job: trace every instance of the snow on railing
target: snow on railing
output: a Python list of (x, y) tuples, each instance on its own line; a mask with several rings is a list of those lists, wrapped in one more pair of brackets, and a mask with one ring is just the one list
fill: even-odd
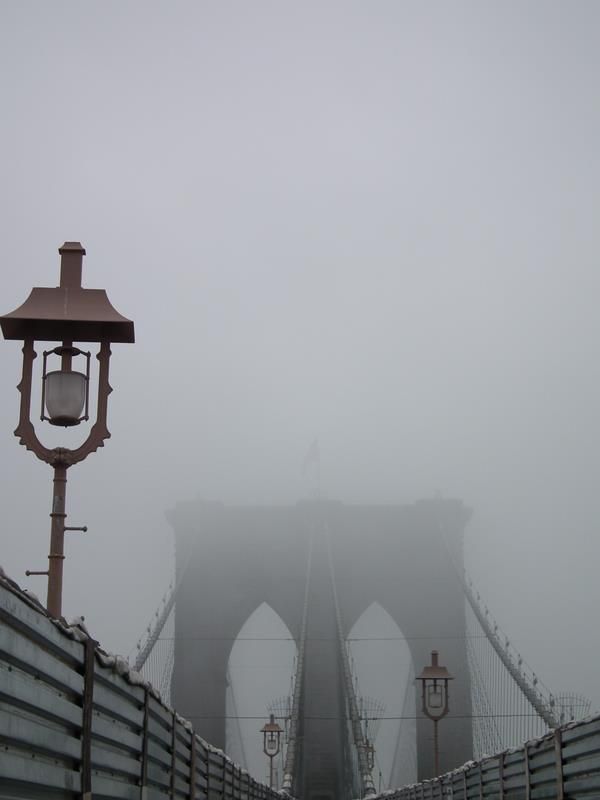
[(0, 717), (0, 799), (19, 797), (42, 798), (51, 795), (58, 800), (70, 800), (74, 797), (145, 797), (152, 793), (167, 797), (218, 797), (224, 800), (279, 800), (290, 795), (275, 791), (257, 781), (221, 751), (200, 738), (189, 723), (163, 702), (158, 692), (124, 658), (103, 651), (86, 630), (82, 617), (70, 622), (51, 618), (37, 599), (6, 577), (0, 568), (0, 692), (3, 708)]
[(573, 722), (558, 728), (543, 736), (492, 756), (487, 756), (476, 762), (471, 761), (439, 777), (381, 793), (369, 800), (430, 800), (448, 798), (455, 800), (473, 800), (485, 797), (507, 800), (533, 797), (576, 800), (600, 796), (600, 714), (584, 720)]

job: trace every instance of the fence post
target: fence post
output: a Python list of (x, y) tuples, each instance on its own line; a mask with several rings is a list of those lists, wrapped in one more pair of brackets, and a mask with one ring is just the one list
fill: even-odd
[(563, 771), (562, 748), (562, 736), (560, 728), (554, 730), (554, 742), (556, 766), (556, 800), (564, 800), (564, 780)]
[(93, 696), (95, 649), (95, 641), (89, 638), (84, 641), (84, 677), (82, 703), (81, 755), (81, 794), (83, 800), (91, 800), (92, 794), (91, 747), (93, 711)]
[(172, 717), (172, 732), (171, 749), (172, 747), (170, 790), (171, 799), (175, 797), (176, 764), (177, 756), (176, 748), (177, 736), (177, 725), (176, 712), (173, 710)]
[(195, 800), (196, 788), (196, 736), (194, 730), (191, 731), (190, 754), (190, 763), (189, 786), (189, 800)]
[(211, 762), (210, 764), (211, 754), (210, 749), (207, 747), (205, 751), (206, 755), (206, 800), (210, 800), (210, 782), (211, 784), (210, 776), (210, 772)]
[(148, 756), (148, 737), (149, 715), (149, 695), (148, 686), (144, 686), (144, 711), (142, 735), (142, 748), (140, 774), (140, 787), (141, 785), (140, 796), (141, 800), (145, 800), (147, 788)]
[(528, 744), (526, 742), (523, 747), (524, 753), (524, 766), (526, 785), (526, 795), (525, 793), (526, 800), (531, 800), (531, 790), (530, 769), (528, 748)]

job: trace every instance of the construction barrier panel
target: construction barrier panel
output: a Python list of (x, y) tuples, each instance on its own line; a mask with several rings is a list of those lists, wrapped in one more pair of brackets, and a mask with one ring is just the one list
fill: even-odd
[(282, 794), (256, 781), (223, 753), (196, 736), (190, 724), (165, 705), (152, 687), (121, 658), (106, 653), (90, 638), (82, 623), (69, 624), (49, 618), (37, 600), (2, 575), (0, 579), (0, 799), (42, 798), (49, 800), (84, 798), (126, 800), (270, 800), (282, 800)]
[(467, 800), (589, 800), (600, 797), (600, 715), (555, 729), (541, 738), (524, 743), (521, 748), (514, 748), (476, 762), (470, 762), (451, 772), (436, 778), (373, 796), (370, 800)]

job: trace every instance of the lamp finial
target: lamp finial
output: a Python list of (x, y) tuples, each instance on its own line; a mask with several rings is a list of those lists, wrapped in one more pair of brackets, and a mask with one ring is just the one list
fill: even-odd
[(82, 282), (82, 257), (87, 253), (80, 242), (67, 241), (58, 249), (61, 256), (60, 288), (81, 288)]

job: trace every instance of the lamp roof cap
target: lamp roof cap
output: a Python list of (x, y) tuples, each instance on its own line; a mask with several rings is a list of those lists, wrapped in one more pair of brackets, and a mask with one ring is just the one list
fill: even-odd
[(433, 650), (431, 654), (431, 665), (424, 667), (421, 673), (417, 676), (416, 680), (426, 681), (429, 680), (452, 680), (454, 679), (445, 666), (440, 666), (438, 662), (438, 651)]
[(271, 733), (270, 732), (279, 733), (283, 730), (275, 720), (273, 713), (270, 716), (270, 721), (261, 728), (261, 732)]
[(61, 255), (65, 252), (78, 252), (82, 254), (82, 255), (86, 255), (86, 251), (80, 242), (70, 241), (66, 241), (59, 249), (58, 251)]
[(131, 343), (135, 342), (134, 323), (119, 313), (112, 305), (104, 289), (85, 289), (81, 287), (82, 256), (86, 253), (80, 242), (65, 242), (59, 250), (61, 257), (61, 268), (60, 287), (35, 287), (22, 305), (13, 311), (0, 317), (0, 326), (5, 339), (16, 340), (34, 339), (40, 341), (118, 342)]

